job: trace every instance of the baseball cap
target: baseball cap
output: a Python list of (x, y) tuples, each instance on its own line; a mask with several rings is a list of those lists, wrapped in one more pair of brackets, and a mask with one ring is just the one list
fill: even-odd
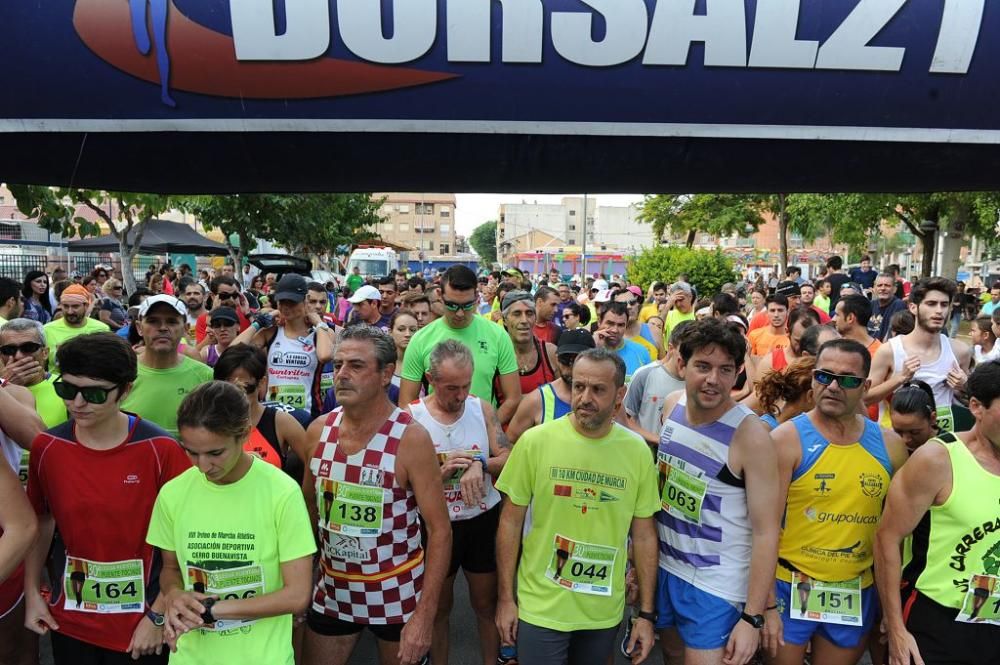
[(276, 293), (273, 299), (276, 302), (283, 300), (291, 301), (298, 303), (304, 301), (307, 291), (307, 282), (304, 276), (293, 273), (289, 273), (282, 276), (276, 286)]
[(169, 306), (182, 316), (187, 316), (187, 309), (184, 303), (173, 296), (166, 294), (158, 294), (146, 299), (140, 307), (139, 312), (139, 317), (145, 317), (152, 307), (159, 304), (165, 304)]
[(610, 289), (603, 289), (598, 292), (594, 299), (594, 302), (600, 303), (610, 302), (611, 298), (611, 293)]
[(569, 331), (565, 331), (560, 334), (557, 345), (557, 355), (572, 354), (578, 354), (590, 349), (595, 348), (595, 343), (590, 332), (584, 329), (577, 329)]
[(796, 297), (801, 295), (801, 288), (796, 282), (790, 281), (782, 281), (776, 286), (775, 295), (785, 296), (786, 298), (791, 297)]
[(592, 283), (592, 288), (596, 289), (600, 291), (606, 290), (610, 287), (606, 279), (597, 279)]
[(641, 299), (643, 297), (643, 293), (641, 288), (635, 285), (632, 285), (627, 288), (627, 290)]
[(229, 321), (232, 324), (239, 324), (239, 318), (235, 310), (230, 307), (221, 306), (214, 309), (209, 313), (209, 322), (219, 320)]
[(505, 295), (501, 304), (501, 310), (506, 312), (507, 308), (519, 301), (526, 301), (533, 311), (535, 308), (533, 296), (529, 292), (522, 290), (515, 290), (509, 292)]
[(362, 285), (348, 300), (349, 303), (356, 304), (370, 300), (374, 300), (381, 301), (382, 297), (378, 289), (370, 285)]

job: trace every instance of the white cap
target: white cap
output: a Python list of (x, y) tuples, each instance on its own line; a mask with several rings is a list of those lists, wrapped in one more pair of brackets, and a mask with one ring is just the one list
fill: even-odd
[(139, 316), (144, 317), (153, 306), (163, 303), (168, 305), (182, 316), (187, 316), (187, 309), (184, 303), (178, 299), (168, 294), (158, 294), (146, 299), (139, 309)]
[(611, 298), (611, 291), (608, 289), (603, 289), (598, 292), (595, 296), (594, 301), (596, 303), (601, 303), (610, 302)]
[(593, 282), (592, 288), (597, 289), (600, 291), (607, 290), (609, 287), (607, 280), (602, 279), (598, 279)]
[(349, 303), (356, 304), (370, 300), (374, 300), (381, 301), (382, 297), (378, 289), (370, 285), (362, 285), (348, 300)]

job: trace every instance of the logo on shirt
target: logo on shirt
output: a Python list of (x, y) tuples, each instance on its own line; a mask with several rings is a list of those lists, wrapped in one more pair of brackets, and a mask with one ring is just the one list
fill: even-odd
[(820, 496), (826, 496), (832, 491), (831, 482), (837, 475), (833, 473), (822, 473), (820, 474), (815, 474), (814, 477), (819, 483), (813, 488), (814, 493)]
[(124, 484), (129, 485), (136, 485), (140, 484), (140, 477), (136, 474), (128, 474), (124, 480)]
[(484, 340), (480, 340), (478, 341), (480, 349), (480, 350), (484, 352), (488, 352), (489, 350), (488, 342)]
[(881, 498), (884, 493), (884, 484), (882, 479), (878, 474), (870, 473), (861, 473), (859, 476), (860, 486), (863, 493), (870, 498)]
[(295, 351), (283, 352), (276, 350), (271, 353), (270, 360), (270, 365), (305, 368), (309, 366), (311, 361), (311, 356), (305, 353)]
[(329, 460), (322, 460), (320, 463), (317, 475), (325, 477), (329, 477), (332, 467), (332, 462)]
[(360, 484), (365, 486), (382, 487), (384, 480), (384, 470), (378, 467), (366, 466), (361, 469), (360, 480)]

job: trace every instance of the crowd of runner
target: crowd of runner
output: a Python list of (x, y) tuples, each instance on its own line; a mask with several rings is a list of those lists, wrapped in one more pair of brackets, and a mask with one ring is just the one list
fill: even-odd
[[(111, 269), (99, 268), (84, 280), (30, 271), (22, 282), (0, 277), (0, 506), (0, 665), (38, 664), (40, 636), (48, 636), (56, 665), (141, 662), (344, 665), (367, 628), (384, 664), (449, 663), (449, 620), (455, 610), (474, 615), (483, 665), (608, 664), (619, 653), (638, 665), (656, 648), (670, 665), (743, 665), (756, 660), (781, 665), (855, 665), (867, 654), (876, 665), (997, 664), (1000, 652), (1000, 284), (987, 293), (966, 343), (949, 334), (960, 286), (938, 276), (910, 284), (869, 264), (847, 275), (832, 256), (816, 283), (790, 268), (784, 281), (725, 284), (717, 294), (700, 294), (687, 278), (638, 286), (619, 276), (566, 280), (556, 272), (532, 278), (515, 269), (480, 275), (460, 265), (433, 277), (394, 275), (369, 282), (355, 272), (342, 290), (296, 275), (238, 275), (230, 265), (217, 276), (163, 267), (126, 299)], [(454, 583), (460, 569), (468, 584), (470, 607), (455, 607)]]

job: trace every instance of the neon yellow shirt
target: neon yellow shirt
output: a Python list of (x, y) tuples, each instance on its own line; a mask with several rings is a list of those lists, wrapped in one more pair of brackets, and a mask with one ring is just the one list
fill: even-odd
[(167, 369), (152, 369), (139, 362), (138, 367), (138, 376), (130, 392), (122, 403), (122, 410), (136, 414), (158, 425), (177, 439), (177, 412), (183, 399), (198, 386), (213, 379), (213, 370), (206, 365), (183, 355), (182, 360), (177, 366)]
[(493, 379), (496, 372), (501, 376), (518, 372), (517, 361), (512, 342), (502, 326), (498, 326), (481, 316), (469, 314), (473, 321), (464, 329), (451, 329), (444, 318), (436, 320), (417, 332), (412, 338), (405, 354), (402, 372), (402, 379), (420, 382), (429, 368), (429, 356), (434, 347), (442, 341), (454, 339), (462, 343), (471, 350), (474, 362), (471, 390), (472, 395), (495, 403), (493, 392)]
[[(304, 499), (298, 484), (279, 469), (259, 459), (254, 459), (250, 469), (243, 478), (229, 485), (212, 484), (197, 468), (189, 469), (163, 486), (156, 500), (148, 531), (147, 543), (176, 554), (186, 590), (194, 590), (196, 585), (223, 598), (232, 593), (242, 597), (276, 592), (283, 587), (280, 565), (313, 554), (316, 548)], [(177, 652), (170, 655), (171, 665), (214, 665), (218, 663), (266, 663), (270, 665), (293, 665), (292, 615), (283, 615), (245, 623), (237, 622), (228, 630), (195, 630), (180, 637)]]
[(633, 518), (650, 518), (659, 510), (656, 468), (642, 438), (616, 423), (607, 437), (597, 440), (580, 436), (568, 416), (528, 429), (514, 448), (495, 486), (519, 506), (531, 506), (531, 528), (523, 539), (517, 586), (519, 618), (536, 626), (564, 632), (610, 628), (620, 623), (624, 606), (624, 582), (627, 554), (625, 546)]
[(666, 316), (664, 330), (664, 340), (668, 340), (674, 327), (684, 321), (692, 321), (696, 319), (694, 308), (686, 314), (675, 308), (669, 311)]
[(55, 427), (64, 423), (68, 420), (67, 410), (64, 402), (55, 392), (53, 385), (56, 375), (50, 375), (47, 379), (32, 386), (27, 386), (28, 390), (32, 393), (35, 399), (35, 409), (47, 429)]
[(69, 340), (81, 335), (99, 332), (107, 332), (111, 329), (104, 323), (88, 316), (81, 327), (71, 327), (67, 325), (64, 318), (57, 319), (48, 323), (43, 326), (47, 346), (49, 350), (49, 371), (56, 371), (56, 353), (59, 346)]

